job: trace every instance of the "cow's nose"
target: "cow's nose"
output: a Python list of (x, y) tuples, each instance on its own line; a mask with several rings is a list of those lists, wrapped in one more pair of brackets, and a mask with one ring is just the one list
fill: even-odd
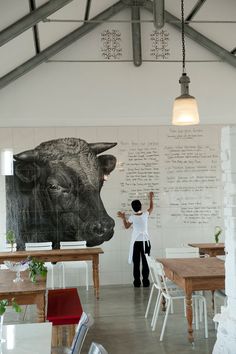
[(96, 222), (93, 226), (92, 229), (93, 233), (97, 235), (98, 235), (98, 236), (103, 234), (105, 230), (100, 222)]
[(101, 237), (105, 235), (106, 233), (110, 232), (110, 231), (114, 226), (114, 222), (113, 220), (101, 219), (103, 220), (94, 221), (92, 225), (91, 224), (91, 229), (94, 234), (99, 237)]

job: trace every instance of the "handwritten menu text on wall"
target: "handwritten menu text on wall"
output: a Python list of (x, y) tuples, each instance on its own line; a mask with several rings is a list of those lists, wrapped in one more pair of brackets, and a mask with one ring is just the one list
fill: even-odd
[(214, 128), (204, 127), (160, 127), (155, 140), (143, 142), (128, 141), (119, 141), (119, 160), (117, 166), (120, 173), (120, 182), (122, 205), (123, 210), (130, 211), (130, 202), (134, 199), (140, 199), (146, 207), (149, 201), (148, 196), (148, 191), (153, 191), (158, 201), (158, 210), (155, 212), (158, 219), (158, 224), (170, 223), (173, 225), (198, 225), (215, 224), (221, 220), (222, 200), (222, 196), (220, 164), (219, 141), (220, 128), (215, 126)]

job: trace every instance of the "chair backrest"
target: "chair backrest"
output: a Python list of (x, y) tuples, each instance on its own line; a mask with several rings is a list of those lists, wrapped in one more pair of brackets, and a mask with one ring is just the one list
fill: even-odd
[(145, 254), (149, 269), (150, 273), (150, 277), (153, 283), (154, 281), (155, 283), (155, 275), (153, 271), (152, 263), (154, 260), (152, 257), (147, 254)]
[(190, 247), (180, 247), (178, 248), (166, 248), (166, 258), (199, 258), (199, 250), (198, 248)]
[(52, 242), (36, 242), (32, 243), (25, 243), (25, 249), (26, 251), (43, 250), (51, 250), (52, 248)]
[(80, 354), (85, 338), (90, 327), (93, 325), (94, 321), (92, 316), (90, 315), (92, 314), (87, 314), (84, 312), (83, 312), (80, 319), (76, 329), (75, 335), (71, 346), (71, 354)]
[(100, 344), (95, 342), (92, 342), (89, 350), (88, 354), (108, 354), (108, 353), (104, 347)]
[(166, 294), (169, 294), (169, 291), (166, 282), (166, 278), (163, 265), (159, 262), (153, 259), (152, 265), (152, 269), (154, 274), (155, 281), (157, 285), (157, 286), (160, 290)]
[(164, 278), (164, 283), (163, 284), (163, 279), (164, 277), (165, 278), (162, 264), (146, 254), (146, 257), (150, 272), (151, 275), (155, 284), (156, 288), (161, 289), (159, 290), (164, 290), (166, 285)]
[(3, 250), (1, 251), (3, 252), (7, 252), (16, 251), (16, 247), (17, 247), (16, 243), (13, 244), (13, 248), (10, 243), (6, 243)]
[(86, 241), (61, 241), (60, 244), (60, 249), (73, 249), (86, 248)]

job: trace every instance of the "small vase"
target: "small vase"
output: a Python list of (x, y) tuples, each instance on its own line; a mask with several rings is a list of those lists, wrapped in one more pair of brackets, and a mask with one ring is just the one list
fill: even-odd
[(4, 343), (6, 341), (3, 337), (3, 325), (4, 315), (0, 315), (0, 343)]

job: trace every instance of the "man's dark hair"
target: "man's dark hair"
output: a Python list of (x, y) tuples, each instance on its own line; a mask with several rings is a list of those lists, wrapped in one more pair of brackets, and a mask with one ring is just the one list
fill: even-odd
[(142, 206), (141, 202), (139, 201), (141, 200), (133, 200), (131, 203), (132, 209), (133, 207), (134, 212), (137, 212), (141, 210)]

